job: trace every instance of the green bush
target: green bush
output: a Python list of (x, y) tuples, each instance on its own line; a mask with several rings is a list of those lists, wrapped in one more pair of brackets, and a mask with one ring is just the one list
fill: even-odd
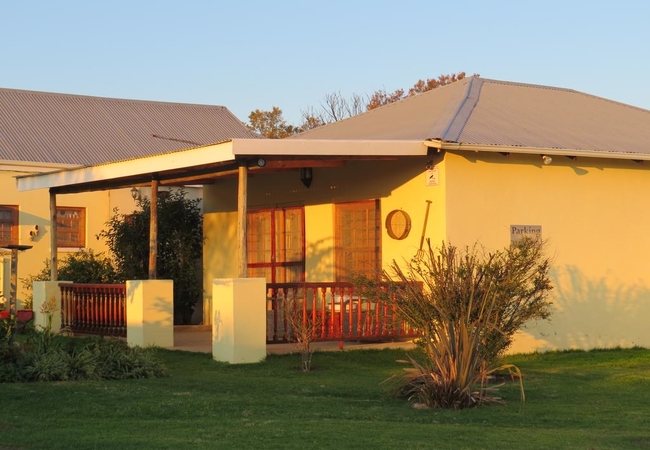
[[(83, 249), (77, 252), (67, 254), (58, 264), (58, 276), (59, 280), (70, 281), (77, 283), (89, 283), (106, 284), (122, 282), (124, 281), (118, 277), (111, 259), (103, 253), (96, 253), (91, 249)], [(50, 259), (45, 259), (43, 267), (40, 272), (21, 279), (21, 283), (23, 287), (27, 292), (24, 303), (31, 309), (33, 300), (33, 285), (34, 281), (49, 281), (51, 273), (50, 264)]]
[(384, 273), (384, 282), (388, 284), (388, 290), (381, 290), (370, 280), (363, 280), (363, 288), (375, 290), (374, 294), (393, 306), (404, 320), (421, 333), (420, 343), (426, 355), (426, 362), (411, 361), (411, 366), (402, 378), (403, 384), (397, 392), (431, 407), (462, 408), (497, 400), (491, 393), (493, 388), (483, 386), (488, 376), (498, 369), (517, 370), (513, 367), (498, 367), (498, 358), (511, 344), (515, 333), (529, 320), (548, 318), (551, 306), (548, 296), (552, 288), (548, 274), (551, 262), (544, 254), (544, 243), (536, 240), (524, 239), (503, 250), (492, 253), (479, 253), (476, 246), (462, 251), (453, 246), (443, 244), (438, 250), (428, 248), (423, 257), (409, 262), (405, 270), (394, 260), (389, 271)]
[(16, 344), (0, 343), (0, 382), (41, 381), (111, 380), (161, 377), (166, 375), (166, 369), (155, 357), (151, 348), (131, 348), (123, 341), (96, 337), (88, 338), (71, 338), (40, 331), (35, 331), (22, 346)]

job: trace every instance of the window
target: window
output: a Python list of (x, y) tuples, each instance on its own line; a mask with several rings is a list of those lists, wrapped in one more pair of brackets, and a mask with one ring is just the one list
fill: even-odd
[(341, 282), (349, 281), (352, 275), (365, 275), (372, 278), (379, 277), (381, 254), (381, 225), (379, 200), (335, 204), (335, 259), (336, 281)]
[(57, 207), (57, 247), (75, 247), (79, 248), (85, 246), (85, 208), (73, 207)]
[(304, 207), (292, 207), (288, 208), (263, 210), (249, 212), (247, 216), (247, 247), (248, 269), (249, 277), (264, 277), (270, 283), (284, 283), (304, 281), (305, 264), (304, 226)]
[(18, 229), (19, 225), (18, 220), (18, 206), (0, 205), (0, 245), (18, 244)]

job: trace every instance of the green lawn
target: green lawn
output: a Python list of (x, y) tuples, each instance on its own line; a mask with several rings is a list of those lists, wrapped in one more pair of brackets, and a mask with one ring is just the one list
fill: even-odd
[(0, 384), (0, 449), (157, 449), (198, 448), (221, 449), (461, 449), (468, 448), (565, 449), (650, 448), (650, 351), (641, 349), (518, 355), (507, 358), (525, 373), (526, 404), (519, 403), (518, 384), (510, 383), (501, 390), (509, 404), (460, 411), (414, 410), (403, 400), (384, 397), (382, 381), (401, 369), (395, 360), (404, 358), (404, 350), (377, 350), (315, 353), (315, 371), (306, 374), (296, 370), (300, 355), (271, 356), (263, 363), (234, 367), (212, 361), (210, 355), (167, 351), (158, 352), (170, 371), (170, 378), (111, 382)]

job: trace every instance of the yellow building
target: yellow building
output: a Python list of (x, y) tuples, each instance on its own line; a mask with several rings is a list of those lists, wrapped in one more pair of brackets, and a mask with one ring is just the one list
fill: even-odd
[(315, 281), (345, 281), (353, 272), (374, 270), (412, 256), (418, 251), (423, 234), (435, 246), (444, 241), (459, 246), (478, 243), (489, 249), (501, 249), (523, 234), (542, 235), (553, 258), (554, 310), (551, 321), (532, 324), (518, 336), (512, 351), (650, 345), (650, 334), (644, 324), (650, 310), (650, 282), (646, 257), (650, 250), (650, 239), (644, 232), (650, 225), (650, 171), (644, 161), (650, 161), (650, 112), (571, 90), (471, 78), (282, 141), (241, 139), (188, 149), (172, 154), (103, 166), (102, 174), (89, 168), (19, 179), (20, 190), (50, 188), (54, 192), (80, 192), (100, 186), (124, 186), (149, 180), (154, 172), (163, 181), (204, 183), (204, 265), (205, 313), (210, 311), (212, 280), (247, 275), (267, 278), (268, 282)]

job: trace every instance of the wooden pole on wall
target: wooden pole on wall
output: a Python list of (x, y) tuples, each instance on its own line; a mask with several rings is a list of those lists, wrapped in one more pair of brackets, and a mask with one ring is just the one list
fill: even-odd
[(57, 257), (58, 245), (57, 241), (58, 239), (57, 212), (56, 194), (50, 189), (49, 196), (50, 194), (50, 247), (51, 253), (50, 266), (51, 270), (50, 277), (50, 281), (58, 281), (58, 261)]
[(149, 246), (150, 244), (149, 255), (149, 279), (153, 280), (157, 279), (157, 254), (158, 232), (158, 192), (159, 182), (155, 177), (151, 183), (150, 214), (150, 239)]
[(247, 278), (248, 274), (247, 265), (247, 250), (246, 246), (247, 228), (247, 184), (248, 170), (247, 163), (245, 160), (240, 162), (238, 173), (238, 216), (237, 239), (238, 269), (238, 278)]

